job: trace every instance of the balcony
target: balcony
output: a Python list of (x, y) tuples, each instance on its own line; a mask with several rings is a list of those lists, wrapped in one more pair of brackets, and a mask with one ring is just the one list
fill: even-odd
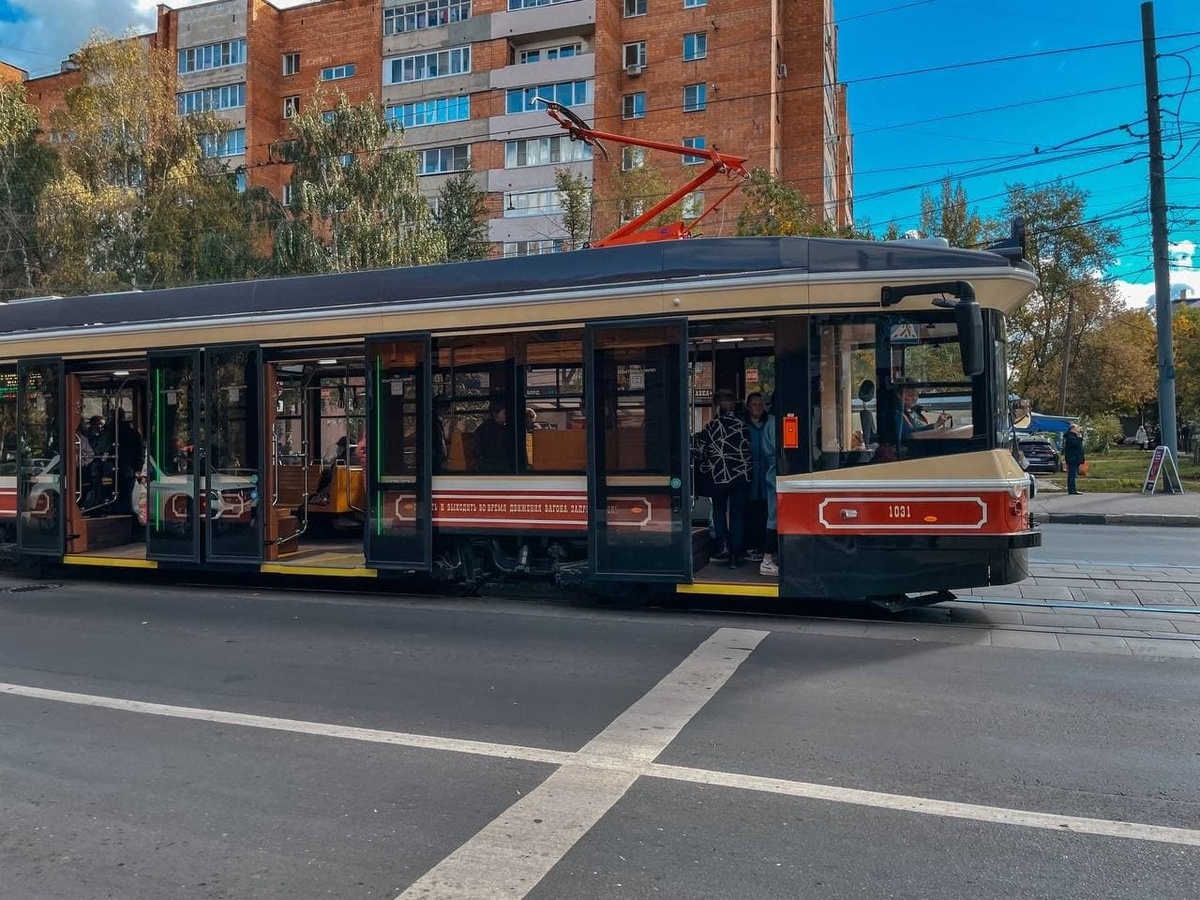
[(495, 13), (491, 15), (491, 38), (496, 39), (513, 39), (531, 35), (580, 34), (592, 33), (595, 22), (595, 0), (568, 0), (568, 2), (554, 3), (517, 10), (508, 10)]

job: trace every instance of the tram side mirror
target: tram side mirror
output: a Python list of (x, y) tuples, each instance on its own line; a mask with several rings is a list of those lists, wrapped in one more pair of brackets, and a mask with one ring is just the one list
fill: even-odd
[(981, 308), (974, 298), (962, 298), (954, 306), (955, 316), (959, 339), (963, 374), (967, 377), (974, 377), (983, 373), (985, 368), (984, 340)]

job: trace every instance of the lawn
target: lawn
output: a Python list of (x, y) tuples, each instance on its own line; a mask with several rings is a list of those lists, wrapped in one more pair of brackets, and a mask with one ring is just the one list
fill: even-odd
[[(1093, 453), (1088, 456), (1089, 477), (1077, 479), (1078, 490), (1085, 492), (1137, 492), (1141, 491), (1153, 453), (1130, 448), (1112, 449), (1105, 453)], [(1190, 455), (1180, 454), (1179, 474), (1187, 491), (1200, 491), (1200, 466), (1192, 462)], [(1066, 472), (1049, 477), (1065, 487)], [(1160, 490), (1162, 484), (1160, 475)]]

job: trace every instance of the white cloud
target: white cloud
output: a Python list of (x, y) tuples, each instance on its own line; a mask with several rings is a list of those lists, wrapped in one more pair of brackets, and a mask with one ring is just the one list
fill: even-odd
[[(1193, 269), (1195, 254), (1198, 244), (1194, 241), (1185, 239), (1168, 245), (1168, 256), (1170, 264), (1170, 280), (1172, 297), (1177, 298), (1185, 288), (1189, 297), (1200, 297), (1200, 272)], [(1112, 282), (1120, 299), (1125, 307), (1138, 309), (1153, 308), (1155, 289), (1152, 272), (1147, 272), (1145, 281), (1137, 283), (1119, 279)]]

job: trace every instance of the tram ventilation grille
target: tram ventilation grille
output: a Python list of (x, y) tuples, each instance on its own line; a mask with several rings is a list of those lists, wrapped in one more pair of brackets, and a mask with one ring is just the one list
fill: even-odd
[(6, 593), (21, 593), (48, 590), (56, 589), (63, 586), (55, 583), (34, 583), (14, 586), (7, 589)]

